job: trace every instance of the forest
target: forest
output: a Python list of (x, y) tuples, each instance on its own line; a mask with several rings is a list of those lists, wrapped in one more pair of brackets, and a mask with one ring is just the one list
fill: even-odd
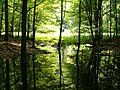
[(120, 29), (120, 0), (0, 0), (0, 90), (120, 90)]

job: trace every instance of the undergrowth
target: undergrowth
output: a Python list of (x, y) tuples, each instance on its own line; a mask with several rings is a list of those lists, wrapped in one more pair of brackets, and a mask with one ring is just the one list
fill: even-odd
[[(57, 45), (59, 38), (59, 36), (38, 36), (40, 37), (36, 37), (36, 44), (42, 44), (40, 43), (47, 45)], [(78, 42), (78, 37), (76, 36), (63, 36), (62, 39), (61, 43), (62, 41), (62, 45), (76, 45)], [(80, 39), (81, 44), (85, 44), (91, 41), (91, 38), (88, 36), (81, 36)]]

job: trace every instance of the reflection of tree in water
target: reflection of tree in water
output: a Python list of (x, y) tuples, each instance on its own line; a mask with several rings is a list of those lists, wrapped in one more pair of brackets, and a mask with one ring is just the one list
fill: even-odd
[(93, 50), (91, 53), (89, 62), (88, 62), (85, 73), (85, 79), (84, 77), (85, 83), (87, 86), (86, 88), (85, 86), (86, 89), (97, 90), (98, 86), (98, 72), (100, 60), (100, 55), (97, 55), (98, 52), (97, 52)]
[[(80, 59), (82, 60), (79, 60), (80, 69), (79, 73), (79, 83), (81, 84), (78, 86), (84, 90), (109, 90), (119, 90), (120, 84), (120, 63), (119, 59), (120, 53), (110, 50), (95, 51), (94, 48), (92, 52), (91, 51), (87, 49), (83, 49), (80, 53)], [(27, 75), (28, 84), (28, 88), (29, 90), (32, 89), (36, 90), (38, 89), (47, 90), (48, 88), (52, 90), (57, 89), (55, 90), (59, 89), (59, 65), (57, 59), (59, 58), (54, 56), (57, 54), (53, 55), (52, 53), (49, 54), (31, 55), (27, 55), (27, 62), (28, 62), (27, 66), (27, 70), (28, 76)], [(19, 90), (21, 87), (21, 83), (20, 58), (9, 59), (9, 64), (6, 59), (1, 58), (0, 61), (0, 87), (1, 85), (0, 89), (5, 90), (7, 85), (9, 84), (11, 90), (12, 89)], [(76, 57), (72, 54), (75, 53), (73, 51), (74, 49), (70, 50), (74, 53), (69, 54), (68, 53), (69, 47), (67, 51), (67, 49), (62, 49), (62, 55), (63, 75), (64, 80), (63, 78), (62, 80), (64, 89), (74, 89), (76, 75), (75, 62), (73, 58), (75, 58)], [(7, 84), (6, 81), (9, 81)], [(9, 74), (9, 77), (5, 77), (8, 76)], [(8, 71), (9, 69), (9, 73)]]
[[(55, 61), (53, 61), (57, 59), (53, 59), (55, 57), (52, 56), (55, 56), (51, 54), (49, 55), (43, 54), (41, 55), (27, 55), (27, 71), (28, 75), (27, 76), (28, 86), (28, 90), (48, 90), (49, 87), (52, 90), (55, 88), (58, 88), (59, 80), (58, 81), (59, 76), (59, 72), (58, 74), (54, 71), (57, 69), (58, 69)], [(15, 59), (5, 59), (1, 58), (0, 61), (0, 90), (10, 89), (13, 90), (21, 90), (22, 86), (21, 85), (21, 70), (20, 72), (21, 68), (20, 59), (19, 57)], [(53, 58), (51, 58), (49, 57), (53, 57)]]
[(105, 51), (92, 51), (90, 57), (90, 59), (86, 67), (86, 70), (84, 76), (85, 74), (83, 86), (84, 86), (84, 85), (88, 87), (84, 87), (84, 89), (91, 90), (99, 90), (97, 89), (104, 90), (118, 90), (120, 86), (120, 63), (119, 58), (120, 60), (119, 56), (120, 54), (119, 52), (115, 52), (111, 50), (105, 50), (107, 51), (103, 50)]
[(1, 57), (0, 60), (0, 82), (1, 86), (0, 84), (0, 88), (1, 90), (4, 86), (5, 88), (5, 63), (3, 59)]

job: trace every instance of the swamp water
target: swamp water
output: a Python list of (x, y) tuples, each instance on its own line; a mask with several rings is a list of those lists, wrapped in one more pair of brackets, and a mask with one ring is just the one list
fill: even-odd
[[(83, 45), (81, 45), (81, 48), (79, 58), (79, 90), (119, 90), (120, 84), (120, 53), (118, 52), (108, 50), (104, 51), (95, 51), (86, 47)], [(60, 90), (60, 85), (59, 87), (60, 82), (60, 78), (58, 52), (56, 48), (49, 47), (48, 50), (50, 50), (51, 53), (47, 54), (27, 55), (27, 76), (28, 86), (28, 90)], [(6, 88), (9, 88), (11, 90), (21, 90), (22, 83), (21, 80), (21, 70), (20, 57), (16, 58), (18, 59), (6, 59), (0, 58), (0, 90), (6, 90)], [(76, 78), (76, 62), (75, 58), (76, 54), (76, 46), (65, 46), (67, 47), (62, 47), (61, 51), (62, 59), (62, 85), (61, 90), (75, 90)]]

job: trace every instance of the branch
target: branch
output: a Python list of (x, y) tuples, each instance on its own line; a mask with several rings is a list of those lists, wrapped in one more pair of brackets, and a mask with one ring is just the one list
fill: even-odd
[[(22, 13), (22, 12), (16, 9), (13, 9), (16, 11), (20, 13), (21, 15)], [(14, 8), (13, 6), (9, 5), (8, 4), (9, 7)]]
[(42, 2), (38, 3), (40, 4), (37, 4), (34, 6), (28, 9), (27, 12), (28, 12), (35, 7), (40, 5)]
[[(26, 11), (29, 12), (32, 8), (33, 10), (34, 6), (30, 8)], [(21, 14), (22, 14), (22, 12), (16, 9), (14, 10), (18, 12)], [(38, 3), (40, 4), (36, 4), (36, 6), (38, 6), (43, 2)], [(8, 4), (9, 7), (14, 8), (13, 6), (9, 5)]]

